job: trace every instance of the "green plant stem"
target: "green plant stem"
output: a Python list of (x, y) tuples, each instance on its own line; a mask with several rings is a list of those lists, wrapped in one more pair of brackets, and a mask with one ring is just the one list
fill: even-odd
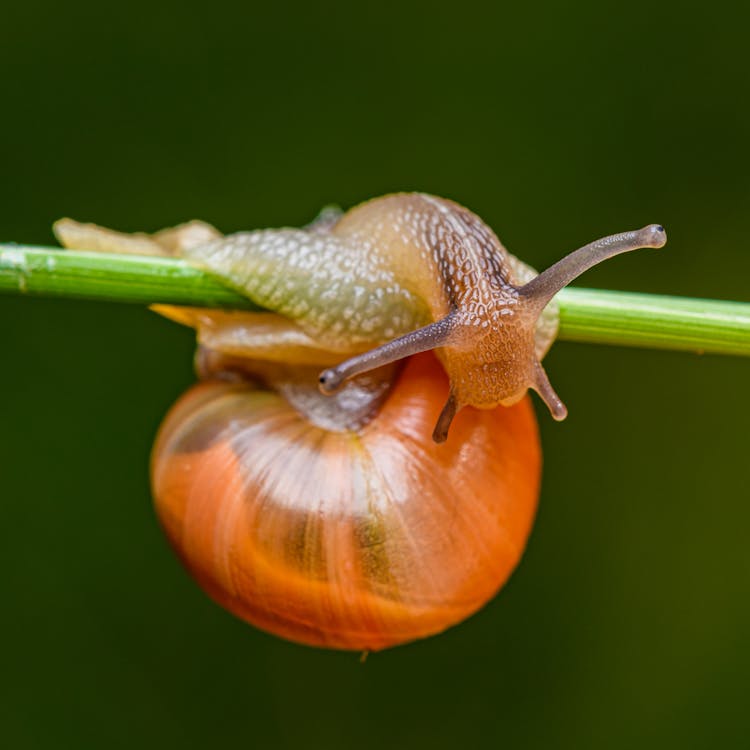
[[(0, 293), (146, 304), (154, 303), (253, 310), (260, 309), (213, 276), (179, 259), (126, 255), (116, 255), (16, 245), (0, 245)], [(556, 297), (560, 305), (560, 339), (571, 341), (750, 356), (750, 303), (698, 299), (575, 288), (567, 288)]]
[(121, 255), (5, 244), (0, 246), (0, 293), (13, 293), (37, 296), (70, 298), (141, 304), (164, 303), (168, 304), (245, 309), (258, 309), (248, 300), (225, 286), (216, 278), (192, 266), (184, 260), (140, 255)]
[(709, 353), (750, 356), (750, 303), (576, 288), (569, 287), (557, 296), (560, 306), (560, 340)]

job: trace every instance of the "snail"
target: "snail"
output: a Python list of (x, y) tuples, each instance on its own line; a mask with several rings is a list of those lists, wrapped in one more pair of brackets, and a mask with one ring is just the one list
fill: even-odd
[(128, 235), (63, 218), (54, 229), (65, 248), (187, 257), (269, 312), (230, 311), (154, 306), (157, 312), (197, 330), (196, 369), (201, 380), (176, 402), (159, 430), (152, 457), (152, 486), (157, 514), (172, 546), (202, 588), (228, 610), (265, 631), (308, 645), (371, 652), (437, 633), (473, 614), (497, 593), (518, 563), (534, 520), (540, 484), (541, 456), (536, 419), (526, 391), (536, 390), (556, 420), (567, 415), (540, 362), (558, 331), (554, 295), (579, 274), (605, 258), (641, 247), (662, 247), (667, 237), (659, 225), (607, 237), (582, 247), (540, 274), (508, 253), (491, 229), (472, 212), (453, 202), (428, 195), (404, 193), (375, 198), (342, 214), (328, 211), (306, 228), (248, 231), (224, 237), (210, 225), (195, 221), (153, 234)]

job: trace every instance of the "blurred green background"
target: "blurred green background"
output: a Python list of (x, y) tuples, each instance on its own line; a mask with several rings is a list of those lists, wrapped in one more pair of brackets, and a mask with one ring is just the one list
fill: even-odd
[[(750, 739), (750, 576), (747, 388), (750, 366), (747, 360), (562, 344), (548, 358), (548, 371), (572, 415), (559, 425), (540, 410), (546, 465), (539, 517), (525, 558), (506, 589), (478, 615), (447, 634), (358, 661), (358, 656), (296, 647), (250, 628), (213, 605), (185, 575), (161, 536), (150, 506), (147, 466), (152, 436), (169, 405), (192, 380), (190, 333), (138, 307), (0, 297), (0, 460), (2, 503), (0, 530), (0, 743), (12, 748), (309, 747), (697, 748), (746, 746)], [(654, 221), (668, 227), (669, 246), (613, 260), (586, 275), (585, 286), (750, 300), (747, 230), (750, 205), (750, 110), (746, 12), (731, 2), (527, 3), (297, 3), (95, 2), (30, 0), (3, 7), (0, 52), (0, 239), (51, 244), (50, 223), (63, 214), (127, 230), (152, 229), (200, 217), (227, 231), (307, 222), (325, 202), (354, 203), (389, 191), (419, 189), (453, 198), (479, 212), (514, 252), (540, 268), (591, 238)]]

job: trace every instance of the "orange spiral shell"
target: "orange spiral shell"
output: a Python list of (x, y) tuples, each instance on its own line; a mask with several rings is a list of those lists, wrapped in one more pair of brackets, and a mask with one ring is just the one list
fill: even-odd
[(239, 617), (274, 634), (309, 645), (358, 650), (376, 650), (439, 632), (465, 618), (483, 606), (505, 582), (522, 555), (537, 507), (541, 459), (536, 420), (528, 397), (511, 407), (482, 410), (466, 409), (457, 416), (448, 443), (436, 446), (429, 435), (448, 391), (445, 374), (430, 354), (411, 358), (377, 417), (358, 432), (330, 432), (309, 423), (275, 393), (244, 384), (209, 381), (194, 386), (173, 406), (159, 433), (153, 454), (152, 479), (157, 512), (169, 539), (188, 569), (210, 596)]

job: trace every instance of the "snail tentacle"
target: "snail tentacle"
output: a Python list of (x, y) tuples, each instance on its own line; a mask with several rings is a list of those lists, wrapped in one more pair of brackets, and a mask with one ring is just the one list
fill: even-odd
[(456, 330), (455, 315), (452, 313), (442, 319), (392, 340), (375, 348), (347, 360), (335, 367), (324, 370), (319, 377), (320, 390), (325, 394), (332, 394), (342, 385), (344, 381), (355, 376), (419, 353), (432, 350), (449, 344), (454, 336)]
[(433, 430), (432, 437), (434, 442), (440, 444), (446, 441), (450, 426), (458, 410), (458, 404), (453, 392), (451, 392), (440, 414)]
[(538, 360), (535, 360), (534, 367), (534, 379), (531, 386), (538, 394), (547, 406), (553, 418), (557, 421), (561, 421), (565, 419), (568, 413), (567, 408), (555, 391), (551, 384), (544, 368)]
[(660, 225), (652, 224), (640, 229), (607, 236), (590, 243), (569, 254), (534, 278), (519, 289), (519, 294), (541, 311), (558, 292), (587, 270), (603, 261), (620, 254), (643, 248), (662, 248), (667, 240), (665, 229)]

